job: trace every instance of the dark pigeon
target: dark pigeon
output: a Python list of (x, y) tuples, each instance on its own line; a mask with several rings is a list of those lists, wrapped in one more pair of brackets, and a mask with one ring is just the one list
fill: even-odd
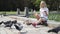
[(60, 32), (60, 27), (56, 27), (56, 28), (49, 30), (48, 33), (53, 32), (58, 34), (59, 30)]
[(13, 24), (16, 24), (17, 22), (17, 20), (12, 21)]
[(4, 23), (5, 25), (5, 27), (10, 27), (10, 29), (13, 24), (11, 21), (8, 21)]
[(8, 24), (12, 21), (7, 21), (3, 23), (6, 25)]
[(3, 22), (2, 20), (0, 23), (0, 26)]
[(17, 30), (20, 31), (22, 30), (23, 26), (20, 26), (22, 25), (18, 23), (14, 25)]

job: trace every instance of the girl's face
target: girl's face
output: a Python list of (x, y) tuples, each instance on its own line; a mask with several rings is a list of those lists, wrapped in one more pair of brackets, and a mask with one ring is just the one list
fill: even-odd
[(41, 5), (43, 9), (45, 7), (45, 3), (43, 3)]

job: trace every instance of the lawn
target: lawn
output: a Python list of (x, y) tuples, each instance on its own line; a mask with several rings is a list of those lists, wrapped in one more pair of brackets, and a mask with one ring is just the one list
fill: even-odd
[(16, 11), (1, 11), (0, 14), (16, 14)]
[[(49, 17), (48, 15), (49, 20), (51, 20), (60, 21), (60, 14), (56, 13), (49, 13)], [(8, 11), (10, 12), (6, 11), (6, 14), (16, 14), (16, 11)], [(34, 15), (30, 15), (30, 18), (35, 18), (35, 16)], [(1, 11), (0, 14), (5, 14), (5, 11)], [(31, 13), (31, 12), (30, 11), (30, 13)]]
[[(58, 21), (60, 22), (60, 14), (58, 13), (49, 13), (48, 18), (49, 20), (53, 20)], [(33, 15), (30, 16), (31, 18), (35, 18), (35, 16)]]
[(51, 20), (60, 21), (60, 14), (59, 13), (51, 14), (50, 12), (49, 16), (49, 20)]

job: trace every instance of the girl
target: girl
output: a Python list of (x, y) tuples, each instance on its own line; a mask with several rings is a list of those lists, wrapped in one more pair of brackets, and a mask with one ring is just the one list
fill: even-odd
[(46, 22), (47, 22), (48, 18), (48, 11), (49, 11), (47, 7), (45, 2), (43, 1), (41, 1), (40, 6), (40, 14), (39, 15), (36, 13), (34, 14), (38, 21), (37, 26), (39, 24), (43, 24), (47, 26), (48, 26)]

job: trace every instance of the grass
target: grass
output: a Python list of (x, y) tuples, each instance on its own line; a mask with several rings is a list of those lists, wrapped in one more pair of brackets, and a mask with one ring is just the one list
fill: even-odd
[[(49, 20), (51, 20), (60, 21), (60, 14), (56, 13), (49, 13), (49, 17), (48, 15)], [(16, 11), (8, 11), (10, 12), (6, 11), (6, 14), (16, 14)], [(35, 18), (35, 16), (34, 15), (30, 15), (30, 18)], [(0, 14), (5, 14), (5, 11), (1, 11)]]
[(16, 14), (16, 12), (6, 12), (6, 14)]
[(48, 19), (49, 17), (49, 21), (50, 20), (60, 21), (60, 14), (57, 13), (53, 14), (50, 13)]
[[(58, 21), (60, 22), (60, 14), (56, 13), (52, 14), (54, 13), (49, 13), (48, 18), (49, 20), (53, 20)], [(32, 18), (35, 18), (34, 15), (29, 16)]]
[(16, 14), (16, 11), (8, 11), (4, 12), (6, 11), (1, 11), (0, 14)]

